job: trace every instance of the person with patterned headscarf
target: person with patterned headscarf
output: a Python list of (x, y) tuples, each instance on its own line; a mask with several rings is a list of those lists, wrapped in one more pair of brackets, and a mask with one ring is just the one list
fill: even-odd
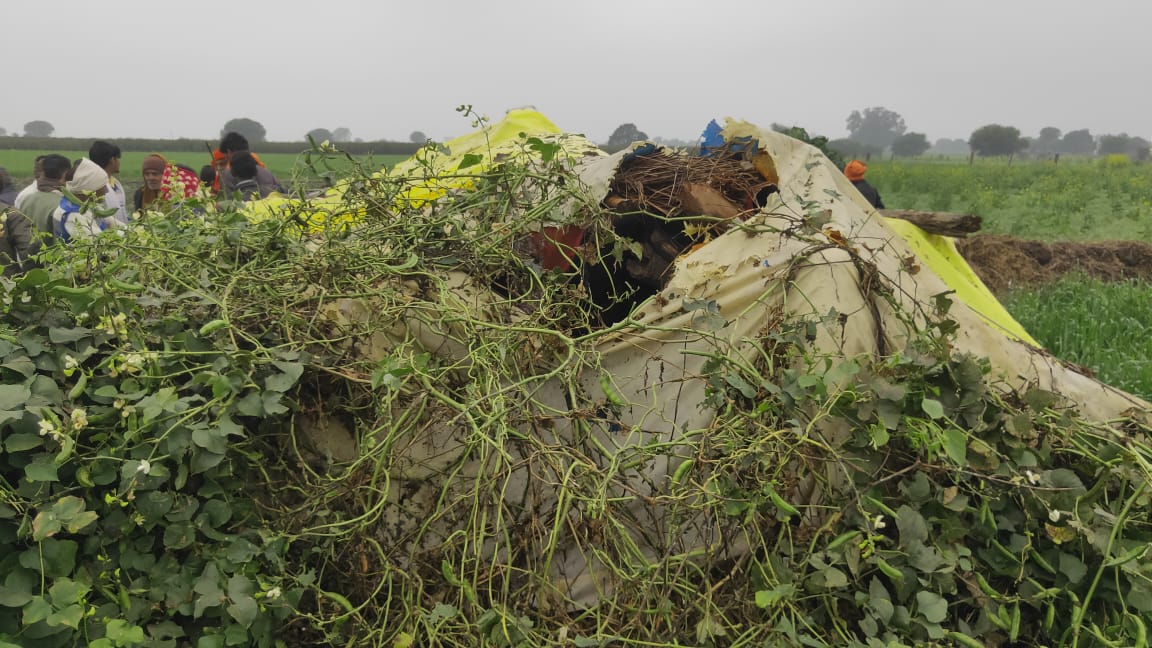
[(884, 209), (885, 207), (878, 190), (865, 180), (864, 176), (867, 170), (867, 166), (864, 162), (854, 159), (847, 164), (844, 169), (844, 174), (852, 183), (866, 200), (876, 209)]
[(142, 173), (145, 184), (134, 193), (134, 210), (138, 213), (149, 208), (159, 201), (169, 202), (193, 197), (199, 189), (200, 179), (192, 169), (182, 165), (171, 163), (160, 154), (155, 153), (146, 157), (142, 163)]

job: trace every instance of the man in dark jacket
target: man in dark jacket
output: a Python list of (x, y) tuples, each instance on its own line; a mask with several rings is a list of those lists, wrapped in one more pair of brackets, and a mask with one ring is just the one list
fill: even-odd
[(865, 199), (876, 209), (884, 209), (885, 206), (877, 190), (869, 183), (864, 178), (867, 168), (866, 164), (859, 160), (852, 160), (845, 167), (844, 174), (853, 184)]
[(285, 193), (284, 189), (276, 177), (266, 168), (257, 155), (250, 151), (248, 140), (238, 132), (228, 132), (221, 140), (217, 150), (213, 153), (214, 163), (217, 167), (218, 190), (221, 198), (232, 198), (237, 189), (238, 180), (231, 171), (230, 164), (232, 154), (243, 151), (250, 153), (257, 165), (255, 180), (260, 190), (261, 195), (265, 196), (269, 193), (274, 192)]

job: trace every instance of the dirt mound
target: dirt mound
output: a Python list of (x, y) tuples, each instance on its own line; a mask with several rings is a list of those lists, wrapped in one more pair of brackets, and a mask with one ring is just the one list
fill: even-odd
[(994, 294), (1001, 295), (1014, 288), (1053, 282), (1070, 273), (1078, 273), (1104, 281), (1120, 281), (1130, 279), (1152, 280), (1152, 244), (1134, 241), (1074, 242), (1060, 242), (1048, 243), (999, 235), (979, 235), (957, 240), (957, 248), (981, 279)]

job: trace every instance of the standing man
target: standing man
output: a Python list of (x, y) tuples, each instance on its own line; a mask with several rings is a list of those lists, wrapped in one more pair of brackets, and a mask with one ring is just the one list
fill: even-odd
[(884, 204), (877, 190), (863, 178), (867, 170), (867, 165), (863, 162), (859, 160), (852, 160), (844, 167), (844, 174), (852, 183), (866, 200), (876, 209), (885, 209)]
[(30, 196), (38, 191), (37, 185), (42, 173), (42, 162), (46, 155), (38, 155), (34, 161), (34, 177), (33, 182), (19, 192), (16, 197), (14, 205), (18, 209), (22, 208), (24, 201)]
[(65, 183), (65, 178), (71, 167), (71, 161), (62, 155), (56, 154), (44, 155), (41, 161), (41, 171), (37, 180), (34, 184), (36, 191), (25, 198), (18, 209), (30, 220), (31, 226), (40, 234), (49, 234), (53, 233), (52, 216), (64, 196), (61, 191)]
[(117, 145), (97, 139), (90, 148), (88, 159), (94, 162), (104, 170), (108, 178), (108, 189), (104, 197), (104, 206), (108, 209), (116, 209), (115, 213), (110, 216), (106, 217), (106, 226), (116, 227), (126, 225), (129, 221), (126, 194), (122, 184), (115, 176), (120, 172), (121, 150)]

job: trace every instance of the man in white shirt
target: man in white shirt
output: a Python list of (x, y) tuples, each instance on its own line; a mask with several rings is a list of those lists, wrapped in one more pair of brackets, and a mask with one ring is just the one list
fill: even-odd
[(117, 210), (114, 214), (105, 219), (104, 227), (117, 227), (129, 223), (129, 213), (127, 207), (126, 193), (123, 186), (115, 176), (120, 172), (121, 150), (117, 145), (101, 140), (96, 140), (89, 149), (88, 159), (100, 166), (108, 176), (108, 190), (104, 197), (105, 208)]
[(24, 201), (30, 196), (38, 192), (38, 182), (42, 175), (42, 165), (45, 155), (39, 155), (35, 158), (34, 165), (34, 178), (31, 184), (21, 190), (17, 195), (15, 199), (14, 206), (18, 209), (22, 209)]

